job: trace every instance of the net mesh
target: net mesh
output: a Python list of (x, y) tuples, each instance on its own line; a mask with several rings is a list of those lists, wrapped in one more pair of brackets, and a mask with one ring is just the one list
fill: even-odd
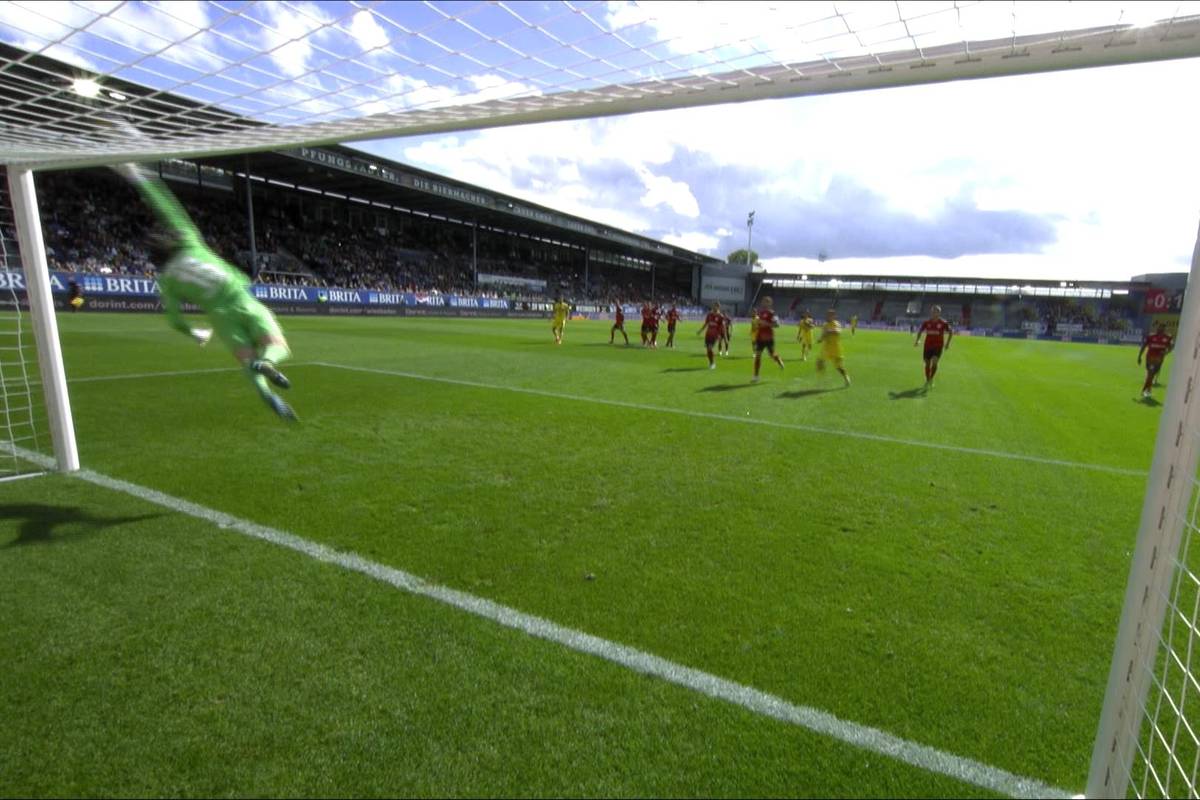
[[(1200, 679), (1196, 676), (1200, 665), (1200, 545), (1195, 539), (1200, 527), (1200, 479), (1191, 481), (1191, 498), (1185, 513), (1176, 515), (1175, 524), (1182, 528), (1180, 545), (1172, 565), (1172, 578), (1161, 598), (1166, 604), (1166, 618), (1158, 637), (1157, 659), (1142, 664), (1150, 687), (1141, 715), (1133, 719), (1134, 727), (1124, 739), (1133, 750), (1129, 792), (1133, 797), (1198, 797), (1197, 778), (1200, 762)], [(1189, 434), (1200, 441), (1200, 431)]]
[(5, 170), (0, 167), (0, 288), (0, 355), (0, 481), (41, 472), (41, 468), (19, 454), (29, 452), (49, 454), (48, 426), (37, 364), (37, 353), (24, 293), (19, 287), (23, 286), (23, 272), (17, 244)]
[[(1153, 59), (1200, 55), (1200, 2), (1018, 2), (686, 3), (680, 2), (424, 3), (48, 2), (0, 3), (0, 40), (10, 45), (0, 55), (0, 162), (63, 166), (240, 151), (646, 110)], [(137, 135), (114, 123), (114, 118), (136, 121)]]

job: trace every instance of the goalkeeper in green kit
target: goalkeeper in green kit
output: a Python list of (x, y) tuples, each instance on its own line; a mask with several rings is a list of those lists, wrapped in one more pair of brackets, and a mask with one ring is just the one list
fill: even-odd
[(260, 396), (275, 413), (285, 420), (298, 419), (289, 404), (272, 391), (268, 382), (285, 389), (290, 387), (290, 383), (276, 366), (291, 355), (284, 336), (272, 312), (250, 294), (248, 277), (214, 253), (205, 243), (199, 231), (178, 200), (157, 175), (145, 171), (132, 163), (113, 168), (133, 185), (152, 210), (165, 231), (151, 234), (148, 242), (151, 260), (158, 270), (158, 283), (168, 322), (172, 327), (192, 337), (203, 346), (212, 335), (212, 330), (191, 327), (180, 313), (180, 302), (195, 304), (206, 313), (215, 331), (242, 364)]

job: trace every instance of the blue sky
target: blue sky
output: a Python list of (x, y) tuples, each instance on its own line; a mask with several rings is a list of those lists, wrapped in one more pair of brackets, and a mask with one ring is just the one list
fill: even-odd
[[(754, 247), (771, 271), (1122, 280), (1134, 274), (1186, 270), (1200, 221), (1200, 150), (1194, 143), (1200, 124), (1200, 59), (1172, 62), (731, 105), (364, 143), (364, 150), (719, 257), (746, 244), (746, 212), (755, 210)], [(465, 101), (527, 96), (652, 77), (709, 74), (743, 66), (902, 49), (1013, 33), (1090, 25), (1147, 22), (1177, 13), (1200, 13), (1200, 2), (1043, 3), (1033, 2), (737, 3), (629, 2), (233, 3), (17, 2), (0, 3), (0, 39), (107, 74), (208, 101), (257, 118), (285, 124), (442, 107)]]

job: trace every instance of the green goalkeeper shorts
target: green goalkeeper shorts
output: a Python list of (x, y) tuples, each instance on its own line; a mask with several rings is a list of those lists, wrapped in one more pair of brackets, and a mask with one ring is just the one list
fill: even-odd
[(248, 293), (211, 310), (209, 316), (217, 335), (233, 350), (255, 349), (264, 339), (275, 339), (283, 341), (283, 333), (273, 313), (265, 306)]

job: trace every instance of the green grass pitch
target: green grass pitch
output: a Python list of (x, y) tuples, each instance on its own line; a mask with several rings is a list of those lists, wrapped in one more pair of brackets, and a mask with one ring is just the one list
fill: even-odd
[[(1084, 785), (1160, 409), (1140, 401), (1134, 348), (956, 337), (931, 392), (923, 396), (920, 354), (907, 335), (860, 330), (845, 346), (852, 387), (800, 360), (793, 327), (780, 331), (785, 371), (764, 362), (762, 383), (753, 386), (745, 324), (735, 331), (734, 354), (707, 371), (696, 323), (681, 324), (678, 351), (608, 345), (608, 323), (571, 321), (558, 348), (545, 320), (284, 318), (295, 361), (287, 370), (300, 425), (284, 426), (256, 398), (220, 347), (198, 348), (151, 315), (59, 317), (78, 438), (85, 467), (329, 546), (904, 738), (1075, 792)], [(0, 484), (0, 795), (91, 795), (980, 796), (984, 791), (529, 636), (327, 564), (72, 478), (53, 476)], [(169, 370), (174, 376), (87, 380)]]

